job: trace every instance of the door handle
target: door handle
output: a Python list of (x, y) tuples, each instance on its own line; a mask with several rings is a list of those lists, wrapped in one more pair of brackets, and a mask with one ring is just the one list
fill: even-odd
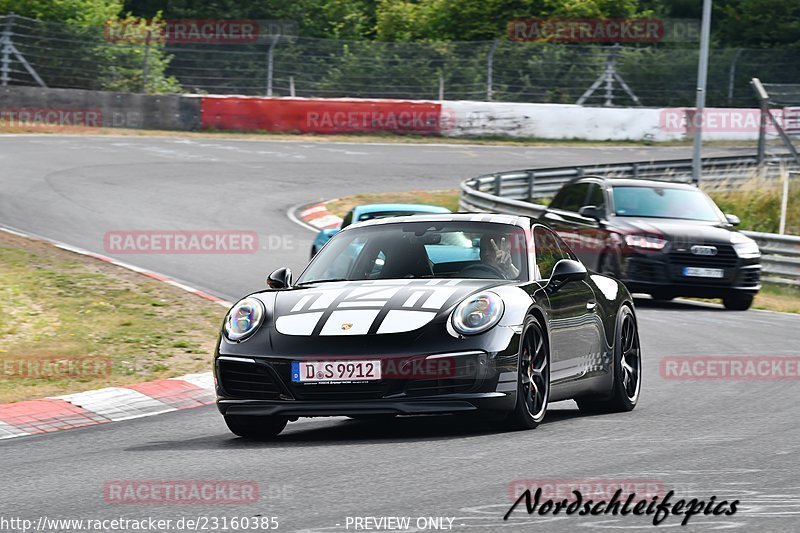
[(591, 301), (587, 301), (586, 305), (586, 309), (589, 311), (594, 311), (597, 305), (597, 302), (593, 300), (589, 300)]

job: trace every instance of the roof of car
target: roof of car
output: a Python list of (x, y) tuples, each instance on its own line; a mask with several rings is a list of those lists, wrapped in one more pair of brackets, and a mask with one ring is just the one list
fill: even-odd
[(450, 221), (479, 222), (487, 222), (512, 225), (525, 226), (524, 222), (528, 218), (514, 215), (489, 213), (448, 213), (446, 214), (428, 214), (375, 219), (356, 223), (347, 227), (344, 231), (354, 227), (361, 227), (371, 225), (404, 223), (409, 222), (425, 222), (429, 221), (433, 222)]
[(377, 204), (365, 204), (354, 207), (359, 213), (372, 212), (410, 211), (428, 213), (450, 213), (450, 210), (444, 207), (424, 204), (383, 203)]
[(604, 181), (610, 185), (615, 186), (648, 187), (670, 188), (681, 189), (695, 189), (696, 187), (690, 183), (676, 181), (658, 180), (631, 178), (621, 178), (597, 176), (582, 176), (571, 181), (576, 182), (588, 178), (598, 179)]

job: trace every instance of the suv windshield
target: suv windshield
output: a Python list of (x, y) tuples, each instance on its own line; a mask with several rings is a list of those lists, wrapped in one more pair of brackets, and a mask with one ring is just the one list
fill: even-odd
[(442, 278), (527, 279), (527, 249), (524, 231), (518, 226), (495, 223), (455, 221), (391, 223), (349, 229), (338, 234), (322, 249), (298, 280), (298, 284), (327, 281), (352, 280)]
[(664, 218), (711, 221), (716, 222), (721, 221), (721, 213), (711, 199), (700, 190), (636, 186), (614, 186), (613, 193), (615, 215), (625, 217), (641, 217)]

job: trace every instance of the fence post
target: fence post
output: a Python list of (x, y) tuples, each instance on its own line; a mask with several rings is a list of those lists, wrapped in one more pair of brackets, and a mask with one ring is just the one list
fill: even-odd
[(444, 99), (444, 78), (442, 73), (440, 71), (439, 76), (439, 101), (443, 101)]
[(147, 34), (145, 40), (145, 46), (143, 64), (143, 81), (142, 92), (147, 94), (147, 87), (149, 71), (149, 58), (151, 46), (152, 30), (148, 28)]
[(2, 47), (2, 58), (0, 61), (0, 85), (7, 86), (9, 81), (10, 65), (10, 57), (12, 52), (11, 43), (11, 39), (14, 13), (7, 15), (3, 31), (0, 37), (0, 44)]
[(289, 77), (290, 91), (290, 96), (294, 98), (295, 96), (295, 90), (294, 77), (292, 76)]
[(492, 101), (493, 97), (493, 62), (494, 54), (498, 44), (498, 40), (494, 40), (489, 51), (487, 58), (487, 101)]
[(735, 82), (735, 78), (736, 66), (739, 58), (743, 51), (741, 48), (737, 48), (734, 54), (729, 70), (728, 104), (729, 106), (733, 106), (733, 101)]
[(495, 173), (494, 178), (494, 184), (493, 182), (494, 190), (494, 195), (497, 196), (501, 196), (502, 194), (502, 180), (501, 175)]
[(280, 34), (276, 34), (273, 38), (270, 44), (268, 49), (267, 72), (267, 81), (266, 96), (273, 96), (273, 61), (274, 49), (279, 39)]
[(765, 157), (766, 131), (768, 120), (769, 108), (769, 98), (762, 84), (758, 78), (752, 78), (751, 83), (759, 102), (760, 116), (759, 135), (757, 149), (757, 163), (760, 172), (763, 168)]

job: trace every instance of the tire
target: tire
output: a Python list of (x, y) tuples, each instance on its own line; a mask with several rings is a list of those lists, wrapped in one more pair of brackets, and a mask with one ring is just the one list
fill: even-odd
[(224, 417), (226, 424), (231, 432), (236, 435), (245, 438), (257, 440), (269, 440), (277, 436), (287, 426), (288, 418), (281, 416), (241, 416), (229, 415)]
[(549, 346), (542, 327), (534, 317), (527, 316), (521, 339), (518, 368), (517, 397), (514, 409), (502, 422), (502, 426), (510, 430), (524, 430), (536, 428), (545, 417), (548, 405), (550, 388), (550, 367)]
[(641, 351), (638, 332), (638, 328), (634, 314), (630, 307), (624, 306), (619, 310), (615, 332), (613, 374), (613, 383), (610, 396), (602, 399), (592, 398), (583, 398), (575, 400), (580, 410), (587, 413), (603, 413), (624, 412), (633, 410), (638, 402), (641, 389)]
[(724, 307), (728, 310), (744, 311), (750, 309), (754, 299), (754, 294), (742, 293), (737, 294), (735, 293), (727, 296), (723, 297), (723, 301)]
[(611, 251), (604, 253), (599, 262), (599, 273), (612, 277), (616, 279), (620, 279), (620, 271), (619, 262), (615, 260), (615, 254)]

